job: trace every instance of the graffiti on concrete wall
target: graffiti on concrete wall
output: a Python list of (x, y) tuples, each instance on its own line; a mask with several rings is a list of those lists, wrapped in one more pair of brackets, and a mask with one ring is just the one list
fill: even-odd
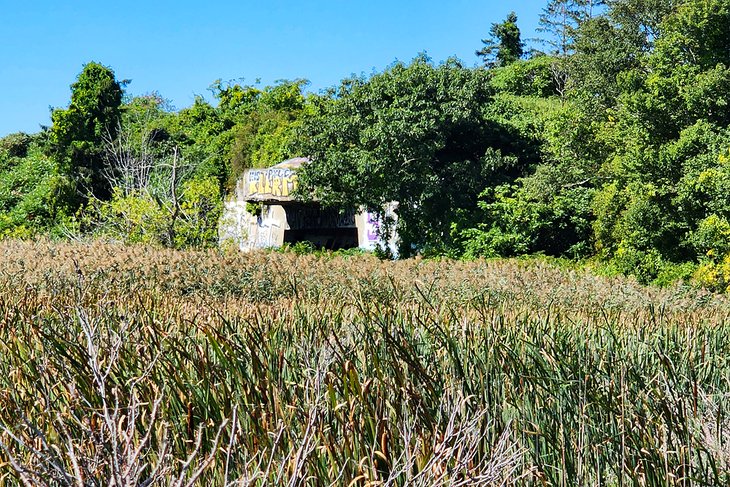
[(355, 210), (340, 212), (335, 209), (321, 209), (317, 207), (299, 207), (286, 209), (288, 227), (293, 230), (323, 228), (356, 228)]
[(370, 250), (380, 249), (389, 251), (394, 256), (398, 256), (398, 237), (395, 231), (395, 226), (397, 222), (397, 216), (395, 212), (398, 204), (394, 202), (385, 205), (383, 213), (366, 211), (361, 214), (359, 226), (360, 231), (359, 236), (359, 247)]
[(366, 228), (368, 244), (373, 244), (379, 241), (379, 235), (380, 225), (379, 220), (377, 215), (369, 212), (367, 213)]
[(251, 169), (247, 171), (245, 185), (246, 183), (246, 195), (251, 198), (262, 200), (269, 198), (290, 198), (297, 187), (297, 176), (294, 170), (285, 168), (271, 168), (267, 169)]
[(267, 248), (275, 246), (280, 243), (277, 235), (282, 225), (280, 219), (276, 217), (272, 206), (265, 205), (261, 215), (257, 216), (257, 222), (256, 237), (254, 245), (255, 248)]

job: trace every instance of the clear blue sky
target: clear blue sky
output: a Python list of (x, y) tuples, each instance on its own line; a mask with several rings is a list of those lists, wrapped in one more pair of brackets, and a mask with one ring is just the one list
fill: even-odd
[(50, 124), (49, 107), (66, 107), (70, 98), (70, 86), (86, 62), (97, 61), (114, 69), (118, 79), (132, 79), (126, 93), (137, 95), (157, 91), (179, 109), (190, 105), (197, 94), (211, 98), (207, 88), (216, 79), (269, 83), (282, 79), (306, 78), (311, 81), (310, 90), (317, 91), (336, 84), (345, 76), (382, 70), (396, 60), (407, 61), (424, 51), (437, 63), (454, 54), (469, 65), (478, 63), (473, 51), (481, 47), (480, 39), (485, 38), (492, 23), (501, 21), (514, 9), (524, 39), (534, 37), (537, 18), (547, 0), (514, 0), (510, 2), (491, 0), (371, 0), (367, 1), (325, 0), (292, 0), (196, 2), (188, 0), (128, 0), (124, 2), (38, 0), (26, 2), (6, 2), (0, 21), (0, 137), (16, 131), (37, 132), (41, 124)]

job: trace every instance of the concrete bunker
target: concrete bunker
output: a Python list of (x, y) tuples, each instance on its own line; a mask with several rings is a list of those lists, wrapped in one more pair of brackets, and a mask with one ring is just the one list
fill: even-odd
[[(309, 242), (316, 247), (332, 250), (355, 248), (373, 250), (378, 247), (387, 248), (395, 254), (396, 250), (396, 237), (395, 233), (384, 239), (381, 235), (382, 222), (376, 214), (353, 209), (348, 211), (322, 207), (318, 201), (305, 202), (297, 201), (293, 195), (297, 187), (297, 170), (307, 162), (307, 158), (293, 158), (266, 169), (247, 169), (237, 182), (234, 194), (225, 202), (220, 234), (221, 242), (232, 241), (243, 251), (264, 248), (278, 247), (299, 242)], [(385, 207), (386, 217), (395, 219), (395, 203)]]

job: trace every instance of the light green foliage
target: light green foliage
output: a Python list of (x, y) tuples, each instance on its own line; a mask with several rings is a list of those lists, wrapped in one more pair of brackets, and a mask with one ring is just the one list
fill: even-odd
[(512, 63), (507, 66), (492, 69), (490, 83), (498, 94), (509, 94), (522, 96), (549, 97), (557, 94), (551, 67), (555, 60), (548, 56), (539, 56), (531, 59)]
[(542, 149), (544, 157), (547, 163), (554, 167), (553, 173), (560, 178), (560, 185), (574, 184), (595, 186), (599, 184), (601, 176), (599, 172), (602, 160), (607, 156), (607, 148), (598, 136), (602, 126), (590, 113), (586, 112), (580, 104), (572, 100), (566, 100), (551, 112), (549, 112), (544, 124), (544, 129), (542, 135), (544, 142)]
[(596, 220), (594, 224), (597, 246), (602, 255), (611, 259), (611, 263), (618, 272), (635, 275), (643, 283), (652, 282), (663, 271), (664, 267), (687, 260), (686, 226), (677, 219), (672, 209), (672, 195), (664, 189), (653, 184), (634, 181), (625, 186), (615, 183), (604, 187), (596, 199), (595, 208)]
[(219, 101), (218, 108), (222, 118), (230, 125), (230, 147), (226, 155), (230, 160), (230, 170), (228, 188), (232, 186), (245, 169), (252, 167), (267, 167), (299, 154), (293, 153), (290, 147), (294, 130), (303, 112), (306, 102), (303, 91), (308, 82), (304, 80), (282, 81), (277, 84), (260, 89), (254, 86), (244, 86), (237, 84), (225, 85), (219, 81), (212, 88)]
[(54, 223), (57, 217), (63, 216), (67, 212), (66, 203), (72, 187), (53, 159), (45, 156), (37, 141), (41, 137), (22, 134), (13, 134), (0, 140), (0, 237), (28, 237), (38, 234)]
[(227, 156), (231, 141), (230, 122), (226, 121), (219, 110), (198, 96), (192, 106), (181, 110), (167, 118), (164, 126), (169, 138), (167, 144), (169, 148), (176, 147), (179, 151), (180, 157), (193, 167), (196, 177), (215, 177), (223, 185), (230, 175), (230, 165)]
[(84, 218), (95, 217), (91, 227), (94, 233), (131, 243), (160, 244), (165, 237), (166, 225), (169, 216), (164, 208), (148, 195), (144, 194), (133, 194), (123, 195), (116, 192), (109, 202), (96, 202), (95, 213), (89, 212)]
[(706, 256), (713, 261), (722, 260), (725, 256), (730, 255), (730, 223), (727, 217), (712, 214), (699, 223), (697, 230), (693, 236), (693, 242), (698, 251)]
[(640, 50), (646, 52), (652, 49), (655, 40), (661, 35), (661, 25), (664, 20), (675, 8), (687, 0), (607, 0), (608, 8), (608, 17), (616, 24), (621, 26), (622, 30), (634, 39), (635, 45), (639, 46)]
[[(721, 260), (723, 255), (723, 235), (718, 226), (730, 213), (730, 176), (722, 147), (727, 139), (725, 135), (714, 134), (706, 123), (701, 122), (684, 131), (678, 140), (663, 146), (655, 153), (645, 157), (640, 167), (628, 167), (617, 180), (603, 187), (595, 203), (596, 222), (594, 227), (599, 250), (607, 256), (622, 260), (628, 255), (636, 254), (621, 269), (630, 272), (632, 268), (640, 268), (642, 264), (631, 261), (641, 259), (645, 253), (650, 252), (662, 260), (674, 262), (695, 262), (707, 260), (710, 251)], [(651, 273), (647, 272), (645, 277), (650, 280)]]
[(95, 235), (129, 243), (139, 243), (178, 248), (202, 248), (215, 246), (217, 242), (218, 221), (222, 211), (222, 198), (217, 181), (213, 178), (187, 180), (181, 185), (179, 202), (164, 201), (154, 196), (151, 192), (139, 191), (126, 194), (116, 191), (110, 201), (93, 200), (83, 215), (81, 224)]
[(483, 107), (483, 112), (488, 121), (499, 127), (498, 138), (494, 143), (495, 147), (518, 156), (523, 164), (535, 165), (542, 160), (547, 131), (550, 123), (562, 109), (563, 103), (558, 99), (550, 71), (553, 60), (545, 56), (534, 59), (516, 62), (504, 68), (496, 68), (489, 70), (489, 79), (493, 94), (488, 104)]
[(219, 220), (222, 214), (223, 200), (218, 182), (212, 178), (192, 179), (182, 184), (181, 216), (179, 225), (175, 232), (175, 248), (199, 248), (212, 247), (217, 245)]
[[(617, 116), (648, 131), (647, 143), (662, 144), (677, 138), (683, 130), (701, 120), (719, 126), (727, 126), (730, 121), (727, 96), (730, 79), (730, 51), (725, 44), (730, 34), (730, 8), (725, 0), (702, 1), (696, 0), (687, 2), (673, 14), (668, 17), (662, 25), (662, 36), (656, 40), (654, 49), (646, 60), (646, 68), (625, 74), (624, 93), (620, 98)], [(694, 26), (699, 22), (700, 28)]]
[(730, 293), (730, 254), (727, 254), (723, 259), (717, 260), (711, 260), (703, 262), (697, 269), (692, 276), (694, 282), (706, 288), (720, 292)]
[(713, 213), (699, 223), (697, 230), (691, 236), (691, 241), (700, 257), (701, 264), (693, 276), (696, 282), (706, 287), (722, 292), (730, 292), (730, 212), (725, 211), (723, 215)]
[[(89, 63), (72, 88), (72, 101), (68, 109), (53, 111), (54, 126), (50, 136), (54, 157), (65, 170), (79, 176), (76, 182), (78, 191), (92, 189), (88, 205), (70, 225), (70, 230), (109, 235), (125, 241), (161, 244), (174, 247), (209, 246), (217, 239), (217, 219), (221, 210), (222, 189), (241, 173), (241, 156), (256, 165), (271, 165), (284, 158), (291, 131), (305, 102), (302, 92), (304, 81), (286, 82), (260, 90), (250, 87), (214, 85), (213, 91), (219, 102), (217, 108), (198, 96), (192, 106), (176, 112), (156, 93), (130, 99), (121, 104), (121, 85), (115, 81), (111, 70), (96, 63)], [(24, 141), (17, 137), (5, 143), (13, 150), (22, 152)]]
[(688, 0), (681, 3), (672, 14), (667, 16), (661, 25), (661, 35), (655, 43), (656, 55), (652, 57), (653, 65), (659, 69), (683, 74), (685, 68), (696, 67), (705, 70), (715, 68), (719, 63), (727, 66), (730, 59), (730, 39), (727, 34), (730, 27), (727, 20), (730, 15), (730, 3), (725, 0)]

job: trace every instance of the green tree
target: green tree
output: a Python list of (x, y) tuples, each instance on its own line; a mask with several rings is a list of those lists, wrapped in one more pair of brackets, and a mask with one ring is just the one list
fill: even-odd
[(223, 188), (230, 175), (230, 161), (228, 156), (232, 135), (232, 123), (225, 119), (219, 110), (201, 97), (196, 97), (193, 105), (182, 110), (165, 119), (164, 130), (166, 137), (165, 147), (167, 157), (172, 157), (173, 151), (177, 151), (180, 158), (192, 171), (192, 176), (203, 178), (212, 177), (219, 181), (220, 187)]
[(706, 252), (722, 253), (723, 246), (712, 242), (712, 235), (723, 235), (722, 223), (730, 213), (730, 205), (724, 191), (727, 171), (725, 155), (729, 143), (730, 103), (730, 4), (728, 0), (691, 0), (685, 2), (661, 21), (653, 49), (641, 66), (618, 75), (621, 92), (600, 133), (612, 150), (602, 171), (611, 181), (603, 187), (597, 197), (595, 231), (598, 248), (623, 271), (637, 273), (647, 280), (657, 276), (664, 262), (704, 261)]
[(567, 90), (569, 79), (569, 74), (566, 64), (566, 59), (574, 52), (575, 33), (583, 17), (579, 8), (580, 0), (549, 0), (547, 5), (543, 10), (539, 18), (539, 26), (536, 30), (547, 37), (537, 39), (537, 41), (549, 47), (548, 54), (552, 57), (551, 70), (557, 91), (563, 96)]
[(605, 0), (608, 7), (607, 14), (615, 24), (620, 26), (626, 32), (631, 34), (638, 42), (642, 49), (647, 52), (651, 50), (654, 42), (660, 35), (662, 21), (685, 0)]
[(642, 42), (622, 26), (614, 24), (608, 16), (599, 16), (581, 24), (575, 35), (575, 52), (567, 61), (566, 66), (570, 83), (568, 87), (570, 97), (580, 104), (584, 112), (590, 119), (597, 120), (605, 119), (607, 109), (614, 106), (621, 91), (618, 80), (621, 74), (630, 70), (640, 68), (645, 59)]
[(505, 66), (513, 63), (522, 57), (524, 53), (524, 44), (521, 39), (520, 31), (517, 25), (517, 15), (512, 11), (502, 23), (493, 23), (490, 29), (491, 38), (482, 40), (484, 46), (481, 50), (476, 51), (476, 55), (483, 58), (485, 65), (490, 67), (499, 66)]
[(402, 243), (401, 252), (406, 256), (415, 248), (428, 252), (447, 252), (453, 244), (451, 227), (455, 220), (472, 217), (477, 207), (477, 196), (488, 185), (513, 179), (519, 171), (520, 160), (509, 156), (519, 151), (520, 141), (499, 122), (490, 120), (486, 109), (492, 101), (493, 91), (489, 83), (489, 71), (468, 69), (454, 59), (434, 67), (427, 58), (421, 56), (408, 65), (399, 63), (369, 79), (357, 78), (345, 80), (337, 91), (312, 102), (298, 139), (298, 152), (312, 160), (299, 177), (303, 190), (329, 204), (345, 207), (364, 207), (376, 211), (392, 200), (398, 202), (398, 228)]
[(17, 133), (0, 139), (0, 237), (28, 237), (47, 231), (67, 213), (68, 209), (65, 204), (70, 189), (68, 179), (61, 173), (55, 160), (45, 155), (42, 150), (44, 133), (30, 135)]
[(108, 198), (111, 194), (111, 188), (102, 174), (104, 166), (104, 139), (115, 139), (119, 126), (124, 83), (116, 80), (114, 73), (111, 69), (96, 62), (90, 62), (84, 66), (75, 83), (71, 85), (71, 101), (67, 109), (53, 109), (50, 138), (52, 155), (57, 158), (63, 171), (70, 175), (76, 182), (78, 194), (86, 196), (91, 195), (101, 198)]
[(549, 0), (539, 17), (539, 26), (537, 31), (548, 36), (540, 40), (550, 47), (549, 54), (561, 57), (565, 57), (572, 53), (574, 48), (575, 33), (580, 24), (587, 19), (587, 12), (592, 13), (592, 9), (586, 10), (586, 2), (579, 0)]
[(4, 159), (11, 157), (26, 157), (31, 143), (34, 140), (32, 136), (22, 132), (10, 134), (0, 139), (0, 158)]
[(473, 227), (462, 230), (457, 234), (464, 240), (463, 246), (466, 257), (489, 256), (512, 256), (535, 253), (575, 258), (587, 256), (591, 251), (591, 206), (593, 191), (579, 187), (563, 188), (551, 197), (546, 198), (542, 195), (531, 194), (533, 188), (521, 180), (517, 181), (522, 184), (502, 185), (492, 188), (487, 188), (480, 196), (481, 200), (479, 206), (483, 214), (482, 222)]

